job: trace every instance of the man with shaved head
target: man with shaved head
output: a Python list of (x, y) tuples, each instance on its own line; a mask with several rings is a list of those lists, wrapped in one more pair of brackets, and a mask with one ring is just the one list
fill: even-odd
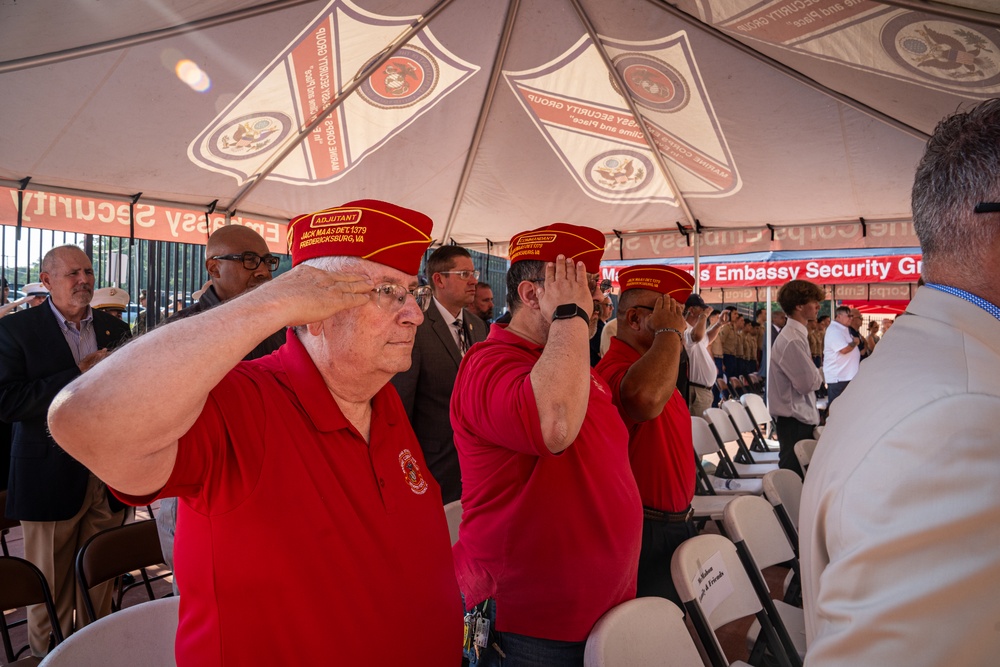
[[(22, 521), (25, 557), (41, 569), (52, 591), (62, 634), (67, 637), (74, 627), (74, 608), (81, 624), (84, 606), (73, 577), (75, 553), (92, 534), (123, 523), (123, 505), (109, 496), (105, 485), (55, 443), (46, 427), (46, 412), (58, 392), (75, 378), (87, 372), (108, 355), (109, 351), (129, 337), (128, 325), (113, 316), (91, 308), (95, 280), (90, 258), (79, 248), (71, 245), (55, 247), (42, 258), (40, 278), (50, 295), (45, 303), (0, 319), (0, 420), (13, 424), (13, 434), (6, 517)], [(34, 656), (46, 656), (52, 630), (44, 605), (34, 605), (28, 612), (29, 642)], [(111, 583), (92, 590), (99, 616), (110, 612)]]
[[(249, 291), (270, 280), (279, 263), (279, 258), (271, 254), (264, 239), (251, 228), (239, 225), (230, 225), (219, 228), (211, 234), (206, 247), (206, 267), (209, 277), (210, 284), (203, 292), (195, 304), (177, 312), (163, 324), (169, 323), (198, 314)], [(165, 562), (173, 569), (173, 546), (176, 523), (177, 498), (171, 497), (161, 499), (160, 510), (156, 517), (157, 525)], [(283, 345), (286, 339), (285, 328), (281, 328), (261, 342), (243, 358), (247, 361), (269, 355)], [(178, 585), (175, 576), (175, 590)]]

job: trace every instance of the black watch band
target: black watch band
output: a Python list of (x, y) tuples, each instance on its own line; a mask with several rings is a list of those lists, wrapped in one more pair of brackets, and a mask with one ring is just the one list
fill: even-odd
[(565, 319), (571, 319), (578, 316), (584, 320), (589, 326), (590, 322), (590, 316), (585, 309), (574, 303), (562, 304), (555, 308), (552, 319), (553, 321)]

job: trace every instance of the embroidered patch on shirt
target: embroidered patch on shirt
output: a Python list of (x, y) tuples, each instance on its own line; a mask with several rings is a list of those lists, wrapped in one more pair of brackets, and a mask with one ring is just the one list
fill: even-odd
[(424, 494), (428, 490), (428, 485), (422, 474), (417, 461), (409, 449), (403, 449), (399, 455), (399, 460), (404, 477), (412, 492), (418, 495)]

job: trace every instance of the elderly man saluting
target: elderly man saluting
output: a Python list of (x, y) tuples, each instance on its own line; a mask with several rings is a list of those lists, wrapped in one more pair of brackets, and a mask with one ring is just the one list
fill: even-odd
[[(48, 419), (55, 439), (130, 502), (142, 505), (159, 496), (180, 496), (175, 566), (183, 583), (177, 643), (177, 665), (251, 665), (264, 658), (288, 664), (398, 665), (401, 650), (412, 665), (459, 665), (461, 641), (461, 609), (438, 487), (429, 474), (390, 377), (409, 366), (414, 334), (431, 296), (415, 279), (433, 225), (428, 216), (384, 202), (365, 200), (295, 218), (288, 230), (293, 270), (203, 313), (147, 334), (65, 388), (52, 407)], [(239, 362), (261, 340), (285, 325), (293, 327), (280, 351), (259, 360)], [(110, 410), (147, 415), (123, 431), (106, 429)], [(419, 611), (394, 626), (400, 604)], [(316, 573), (307, 587), (294, 580), (300, 572)]]
[(589, 367), (589, 319), (594, 306), (585, 271), (596, 273), (604, 250), (604, 235), (594, 229), (559, 223), (513, 236), (510, 242), (507, 299), (512, 316), (509, 325), (494, 324), (486, 341), (472, 347), (460, 366), (451, 403), (451, 417), (463, 478), (463, 520), (454, 552), (458, 577), (473, 628), (484, 630), (489, 619), (491, 632), (471, 632), (472, 665), (511, 665), (582, 666), (585, 641), (596, 620), (608, 609), (635, 596), (641, 525), (641, 500), (628, 461), (628, 434), (612, 402), (610, 387)]

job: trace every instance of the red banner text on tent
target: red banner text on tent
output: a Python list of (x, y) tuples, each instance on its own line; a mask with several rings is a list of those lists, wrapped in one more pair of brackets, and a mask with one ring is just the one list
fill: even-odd
[[(30, 190), (24, 192), (22, 227), (128, 238), (130, 234), (129, 203), (70, 195), (54, 194)], [(209, 232), (204, 212), (199, 211), (145, 204), (140, 201), (135, 206), (135, 235), (137, 239), (186, 243), (205, 245)], [(251, 227), (263, 237), (272, 253), (287, 254), (286, 237), (287, 225), (237, 215), (231, 219), (231, 223)], [(0, 224), (16, 226), (18, 193), (16, 189), (0, 188)], [(209, 217), (212, 231), (225, 225), (225, 215), (212, 213)]]
[[(714, 289), (735, 287), (780, 286), (794, 279), (808, 280), (823, 285), (862, 283), (907, 283), (917, 281), (922, 269), (922, 255), (891, 256), (780, 261), (703, 264), (699, 267), (701, 288)], [(619, 267), (602, 267), (602, 278), (608, 278), (616, 286)], [(693, 265), (673, 265), (679, 268), (693, 273)]]

